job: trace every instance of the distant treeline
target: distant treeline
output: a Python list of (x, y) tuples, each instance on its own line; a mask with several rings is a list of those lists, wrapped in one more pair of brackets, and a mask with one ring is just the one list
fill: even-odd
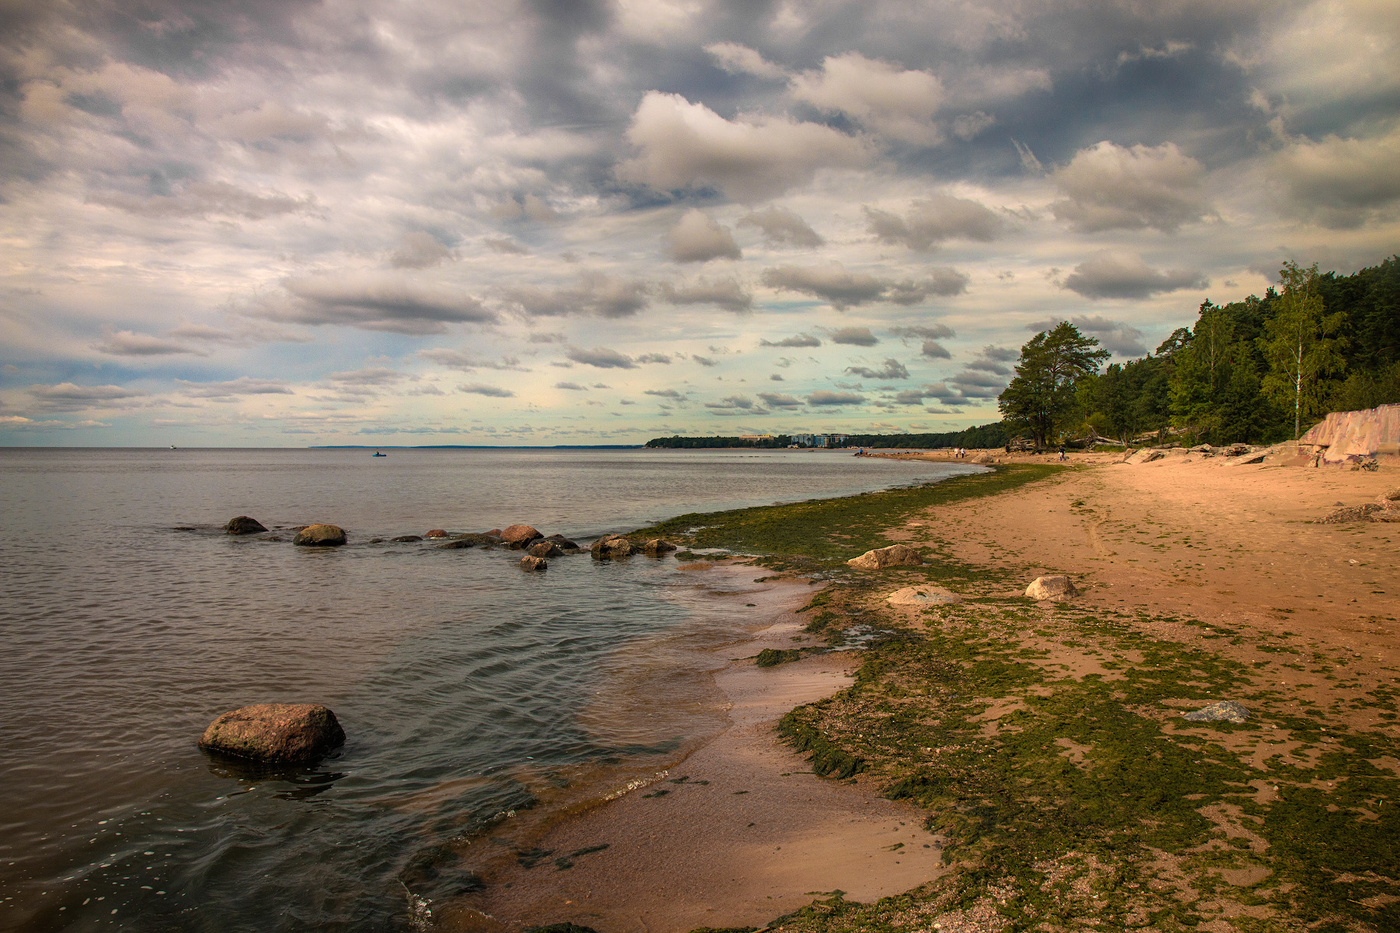
[[(868, 434), (850, 435), (844, 446), (848, 448), (859, 447), (920, 449), (955, 447), (980, 448), (1004, 446), (1009, 438), (1001, 422), (953, 432), (932, 434)], [(644, 445), (649, 448), (715, 448), (738, 447), (784, 448), (794, 443), (790, 435), (778, 435), (769, 440), (755, 440), (736, 437), (690, 437), (676, 436), (652, 439)]]
[(1221, 306), (1203, 302), (1194, 327), (1177, 329), (1153, 354), (1121, 364), (1076, 382), (1077, 416), (1061, 422), (1073, 434), (1091, 425), (1107, 437), (1129, 437), (1170, 427), (1183, 429), (1190, 440), (1215, 444), (1283, 440), (1308, 427), (1332, 411), (1358, 410), (1400, 401), (1400, 257), (1395, 257), (1346, 277), (1287, 265), (1281, 277), (1283, 288)]
[(789, 435), (777, 435), (770, 439), (757, 440), (737, 437), (685, 437), (677, 435), (669, 437), (651, 439), (644, 446), (648, 448), (724, 448), (743, 447), (766, 448), (786, 448), (793, 442)]
[(972, 449), (1002, 447), (1007, 443), (1008, 437), (1003, 421), (969, 428), (956, 432), (920, 434), (870, 434), (850, 435), (846, 447), (898, 448), (911, 449), (930, 449), (960, 447)]

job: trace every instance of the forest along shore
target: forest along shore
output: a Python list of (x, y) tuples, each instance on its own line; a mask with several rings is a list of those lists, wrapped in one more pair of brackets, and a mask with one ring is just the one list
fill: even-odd
[[(874, 900), (849, 890), (812, 895), (807, 905), (770, 904), (767, 930), (826, 931), (874, 928), (996, 931), (1025, 926), (1236, 930), (1289, 930), (1304, 924), (1344, 930), (1400, 929), (1394, 838), (1400, 837), (1400, 570), (1394, 561), (1400, 522), (1323, 520), (1367, 503), (1400, 509), (1400, 467), (1386, 457), (1375, 472), (1304, 469), (1182, 458), (1135, 465), (1076, 459), (1080, 466), (1019, 463), (922, 489), (678, 519), (662, 531), (695, 546), (729, 546), (752, 553), (776, 572), (830, 577), (799, 615), (804, 634), (834, 647), (862, 643), (853, 683), (782, 717), (776, 731), (839, 791), (911, 804), (945, 856), (942, 869), (903, 893)], [(844, 561), (867, 548), (899, 541), (921, 551), (925, 564), (855, 572)], [(1062, 603), (1036, 603), (1024, 596), (1027, 583), (1046, 572), (1067, 574), (1079, 592)], [(714, 927), (745, 894), (721, 883), (707, 895)], [(1244, 707), (1238, 723), (1184, 718), (1223, 701)], [(564, 905), (535, 922), (588, 922), (589, 913)]]

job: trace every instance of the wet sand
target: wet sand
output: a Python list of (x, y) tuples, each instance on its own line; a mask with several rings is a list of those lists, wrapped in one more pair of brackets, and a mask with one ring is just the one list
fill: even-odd
[[(907, 891), (940, 874), (941, 854), (915, 808), (880, 798), (873, 789), (814, 776), (806, 759), (779, 741), (775, 723), (793, 707), (831, 695), (849, 683), (858, 659), (853, 653), (830, 653), (767, 669), (755, 667), (750, 658), (765, 648), (789, 648), (812, 643), (801, 631), (805, 621), (795, 614), (814, 591), (804, 583), (785, 583), (735, 597), (766, 610), (770, 622), (749, 641), (722, 649), (727, 664), (715, 676), (730, 719), (724, 731), (652, 781), (555, 824), (530, 842), (538, 850), (550, 853), (528, 867), (516, 861), (496, 866), (471, 911), (444, 912), (439, 924), (452, 929), (503, 930), (568, 921), (613, 933), (683, 931), (702, 926), (758, 926), (811, 902), (817, 894), (839, 890), (860, 901)], [(562, 870), (553, 860), (567, 857), (572, 865)]]

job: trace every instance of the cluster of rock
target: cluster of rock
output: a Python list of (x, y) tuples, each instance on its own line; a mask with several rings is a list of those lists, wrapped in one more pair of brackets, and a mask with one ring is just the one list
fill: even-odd
[(1378, 497), (1375, 502), (1350, 507), (1341, 505), (1319, 521), (1325, 524), (1338, 524), (1360, 522), (1373, 522), (1400, 523), (1400, 487)]
[[(439, 541), (434, 547), (445, 550), (467, 549), (477, 547), (503, 547), (527, 552), (520, 562), (521, 569), (534, 572), (547, 569), (549, 558), (584, 553), (585, 549), (576, 542), (560, 534), (546, 536), (529, 524), (514, 524), (502, 529), (454, 534), (444, 529), (434, 528), (421, 535), (407, 534), (389, 539), (396, 543)], [(625, 535), (605, 535), (592, 544), (590, 551), (596, 560), (611, 560), (625, 558), (637, 553), (658, 557), (676, 550), (677, 546), (661, 538), (648, 539), (639, 544)], [(335, 547), (347, 543), (346, 531), (336, 525), (314, 524), (296, 528), (295, 545), (311, 547)], [(264, 534), (269, 529), (250, 516), (237, 516), (223, 526), (228, 535)], [(369, 543), (380, 543), (385, 539), (373, 538)]]
[(1400, 456), (1400, 404), (1389, 404), (1366, 410), (1329, 413), (1324, 420), (1311, 428), (1298, 441), (1299, 455), (1315, 457), (1319, 464), (1361, 463), (1381, 455)]
[(1241, 724), (1250, 719), (1250, 711), (1237, 701), (1225, 700), (1195, 711), (1183, 714), (1182, 718), (1194, 722), (1213, 722), (1220, 721)]
[(1183, 458), (1194, 456), (1204, 459), (1218, 457), (1233, 465), (1239, 465), (1263, 462), (1269, 453), (1269, 448), (1256, 448), (1246, 444), (1236, 444), (1219, 447), (1203, 444), (1188, 448), (1177, 445), (1146, 447), (1126, 450), (1121, 458), (1116, 462), (1134, 465), (1149, 463), (1172, 457)]

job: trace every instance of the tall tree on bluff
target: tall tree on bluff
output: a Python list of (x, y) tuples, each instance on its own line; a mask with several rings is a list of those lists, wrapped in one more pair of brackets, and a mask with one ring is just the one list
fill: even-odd
[(1083, 335), (1068, 322), (1062, 322), (1053, 329), (1039, 333), (1023, 346), (1015, 371), (1016, 375), (999, 397), (999, 407), (1008, 423), (1031, 432), (1038, 446), (1045, 446), (1076, 406), (1076, 383), (1082, 378), (1096, 374), (1102, 362), (1110, 356), (1109, 351), (1100, 348), (1097, 340)]
[(1322, 413), (1324, 396), (1322, 378), (1344, 368), (1343, 341), (1335, 336), (1344, 321), (1343, 312), (1325, 315), (1322, 297), (1318, 293), (1318, 265), (1303, 270), (1295, 261), (1288, 261), (1279, 273), (1283, 291), (1276, 304), (1276, 313), (1266, 324), (1257, 345), (1271, 367), (1262, 382), (1263, 391), (1281, 403), (1292, 402), (1295, 414), (1294, 438), (1298, 438), (1302, 419)]

